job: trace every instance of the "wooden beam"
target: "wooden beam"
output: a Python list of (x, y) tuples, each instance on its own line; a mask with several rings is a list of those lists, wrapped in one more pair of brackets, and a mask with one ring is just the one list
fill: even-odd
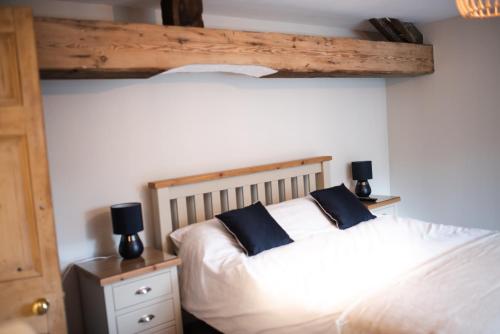
[(432, 73), (434, 69), (432, 46), (369, 41), (343, 38), (332, 38), (274, 33), (266, 33), (143, 24), (131, 24), (111, 22), (45, 18), (35, 18), (35, 29), (37, 40), (39, 66), (43, 78), (106, 78), (147, 77), (172, 68), (192, 64), (222, 64), (259, 65), (273, 68), (279, 72), (274, 76), (295, 77), (359, 77), (382, 76), (412, 76)]
[(147, 186), (151, 189), (158, 189), (167, 187), (213, 180), (256, 173), (261, 172), (288, 168), (305, 165), (319, 163), (332, 160), (332, 156), (320, 156), (309, 158), (289, 161), (256, 166), (233, 169), (196, 175), (149, 182)]
[(384, 18), (379, 19), (375, 18), (370, 18), (369, 21), (388, 41), (395, 42), (403, 42), (403, 41), (400, 36), (396, 33)]
[(394, 42), (402, 42), (419, 44), (423, 44), (423, 37), (420, 31), (411, 23), (407, 22), (403, 22), (397, 19), (393, 18), (373, 18), (368, 21), (389, 41)]

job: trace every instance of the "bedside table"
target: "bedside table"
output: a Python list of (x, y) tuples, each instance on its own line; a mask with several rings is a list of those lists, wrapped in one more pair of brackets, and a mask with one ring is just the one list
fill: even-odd
[(401, 201), (401, 198), (398, 196), (392, 196), (372, 195), (372, 197), (377, 198), (377, 202), (362, 202), (373, 214), (377, 216), (382, 215), (397, 215), (397, 203)]
[(152, 248), (146, 248), (140, 258), (129, 260), (124, 260), (119, 256), (77, 264), (82, 303), (85, 332), (95, 334), (103, 333), (118, 334), (140, 333), (145, 334), (182, 334), (182, 324), (177, 271), (177, 267), (181, 262), (179, 258)]

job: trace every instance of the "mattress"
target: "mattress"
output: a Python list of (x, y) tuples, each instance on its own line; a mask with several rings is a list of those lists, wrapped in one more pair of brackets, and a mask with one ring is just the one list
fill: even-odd
[(270, 213), (296, 242), (248, 258), (218, 221), (214, 220), (191, 226), (178, 243), (183, 264), (181, 272), (181, 297), (183, 308), (223, 333), (429, 333), (490, 332), (494, 328), (500, 333), (500, 327), (493, 311), (500, 310), (500, 269), (494, 269), (493, 263), (500, 263), (500, 235), (494, 232), (428, 223), (417, 220), (385, 216), (365, 222), (346, 230), (337, 230), (307, 198), (286, 204), (269, 207)]

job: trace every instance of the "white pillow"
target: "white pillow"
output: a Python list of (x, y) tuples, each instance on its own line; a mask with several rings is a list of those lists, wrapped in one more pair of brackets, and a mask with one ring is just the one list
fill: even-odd
[(300, 240), (321, 232), (335, 230), (335, 227), (328, 218), (318, 206), (313, 199), (309, 197), (298, 198), (265, 207), (277, 222), (288, 234), (295, 241)]
[[(196, 224), (191, 224), (176, 230), (170, 234), (170, 237), (175, 246), (177, 250), (179, 249), (182, 242), (185, 237), (192, 229), (196, 227), (198, 228), (200, 227), (198, 223)], [(209, 220), (201, 222), (199, 223), (208, 224), (220, 224), (217, 218), (214, 218)]]
[[(306, 197), (291, 200), (268, 206), (266, 208), (279, 225), (281, 226), (294, 241), (300, 240), (321, 232), (336, 230), (334, 226), (311, 198)], [(169, 235), (177, 249), (179, 249), (185, 236), (194, 228), (203, 228), (204, 223), (209, 225), (220, 224), (218, 219), (214, 218), (207, 221), (196, 224), (189, 225), (177, 230)], [(220, 230), (227, 233), (224, 229)]]

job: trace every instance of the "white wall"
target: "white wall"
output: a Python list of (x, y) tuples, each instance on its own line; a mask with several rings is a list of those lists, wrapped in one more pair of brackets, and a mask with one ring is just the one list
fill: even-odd
[(430, 221), (466, 226), (500, 229), (500, 212), (498, 201), (500, 186), (500, 130), (500, 20), (467, 20), (456, 18), (421, 27), (429, 43), (434, 44), (434, 51), (436, 71), (433, 75), (406, 79), (390, 79), (387, 83), (391, 179), (391, 191), (402, 196), (403, 200), (400, 206), (400, 213)]
[[(153, 243), (150, 203), (146, 183), (152, 180), (332, 153), (331, 174), (332, 183), (349, 180), (348, 164), (351, 160), (373, 159), (375, 179), (371, 182), (374, 193), (389, 193), (389, 176), (385, 84), (384, 79), (259, 79), (211, 74), (180, 74), (174, 76), (144, 80), (43, 81), (42, 86), (49, 160), (59, 254), (62, 268), (72, 261), (97, 255), (105, 255), (115, 252), (118, 238), (112, 235), (108, 205), (129, 201), (141, 201), (144, 207), (145, 230), (140, 236), (148, 245)], [(64, 282), (68, 323), (71, 333), (82, 333), (77, 282), (73, 272)]]
[(49, 81), (42, 83), (50, 168), (60, 257), (62, 266), (77, 259), (114, 252), (117, 239), (112, 237), (108, 205), (128, 201), (141, 201), (144, 206), (145, 229), (144, 238), (150, 244), (153, 231), (150, 218), (150, 203), (145, 183), (152, 180), (318, 155), (333, 154), (335, 159), (331, 165), (332, 182), (349, 181), (349, 161), (361, 159), (373, 160), (375, 180), (371, 183), (375, 193), (389, 193), (389, 182), (385, 83), (383, 79), (257, 79), (216, 74), (180, 74), (175, 76), (145, 80)]

